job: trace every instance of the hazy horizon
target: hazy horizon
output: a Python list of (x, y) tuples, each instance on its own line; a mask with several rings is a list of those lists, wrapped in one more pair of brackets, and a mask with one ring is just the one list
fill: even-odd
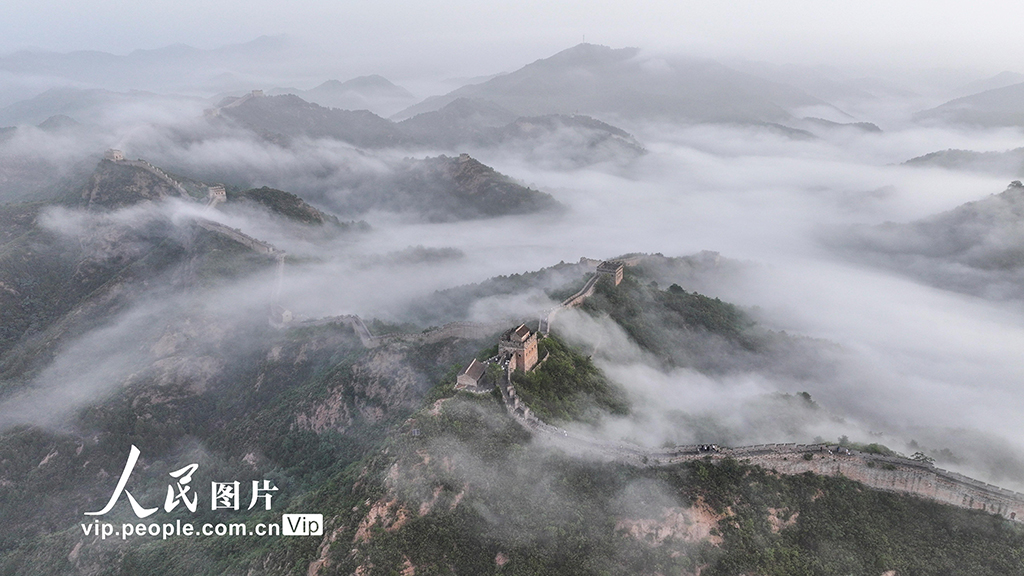
[(125, 55), (137, 50), (155, 50), (182, 44), (205, 50), (246, 43), (264, 36), (283, 36), (310, 60), (298, 63), (302, 68), (320, 67), (348, 77), (378, 73), (401, 80), (471, 77), (506, 72), (584, 41), (615, 47), (635, 46), (655, 54), (683, 54), (691, 57), (849, 70), (866, 75), (895, 70), (917, 70), (920, 77), (955, 83), (979, 79), (1019, 67), (1021, 49), (1006, 24), (1024, 18), (1024, 7), (1002, 2), (973, 3), (969, 6), (945, 2), (824, 4), (800, 0), (759, 5), (683, 3), (648, 4), (641, 10), (609, 2), (499, 7), (464, 1), (438, 8), (428, 3), (350, 4), (306, 3), (286, 6), (266, 1), (251, 3), (95, 3), (15, 0), (0, 7), (0, 55), (31, 49), (51, 52), (96, 51)]
[[(535, 3), (498, 7), (460, 0), (442, 8), (425, 3), (281, 5), (276, 2), (100, 4), (15, 0), (0, 11), (0, 260), (0, 435), (20, 430), (83, 438), (114, 420), (97, 408), (116, 401), (162, 434), (161, 412), (146, 412), (172, 395), (205, 402), (228, 423), (242, 389), (274, 414), (268, 430), (340, 439), (365, 429), (406, 442), (403, 420), (439, 411), (441, 393), (484, 341), (432, 329), (450, 323), (532, 323), (583, 284), (588, 268), (575, 262), (638, 253), (654, 255), (586, 307), (562, 311), (552, 331), (631, 404), (626, 411), (587, 406), (587, 418), (550, 419), (563, 433), (645, 446), (850, 441), (883, 445), (1002, 487), (1024, 491), (1024, 227), (1024, 59), (1009, 24), (1024, 19), (1024, 5), (867, 2), (847, 5), (792, 0), (761, 5)], [(196, 427), (168, 428), (167, 452), (187, 439), (217, 458), (277, 464), (249, 437), (209, 444), (216, 418), (196, 409)], [(334, 317), (360, 316), (375, 330), (405, 332), (372, 339)], [(343, 90), (320, 83), (369, 75), (388, 78)], [(571, 380), (556, 357), (551, 379)], [(43, 467), (48, 457), (23, 462), (28, 471)], [(583, 386), (565, 397), (594, 400)], [(61, 448), (67, 463), (83, 452)], [(424, 332), (444, 342), (417, 343)]]

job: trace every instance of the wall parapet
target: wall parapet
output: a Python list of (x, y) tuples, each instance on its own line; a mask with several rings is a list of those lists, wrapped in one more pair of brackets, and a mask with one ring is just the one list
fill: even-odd
[(184, 197), (190, 196), (183, 186), (160, 169), (147, 161), (141, 159), (133, 160), (125, 160), (117, 161), (118, 164), (126, 165), (146, 170), (173, 188)]
[[(823, 475), (847, 477), (875, 489), (914, 495), (963, 508), (982, 510), (1019, 522), (1024, 520), (1024, 495), (953, 472), (934, 467), (930, 462), (851, 450), (831, 444), (768, 443), (728, 448), (711, 445), (683, 445), (670, 448), (650, 449), (620, 441), (603, 440), (578, 434), (546, 423), (531, 412), (518, 395), (512, 382), (513, 362), (504, 364), (503, 376), (497, 386), (508, 414), (529, 431), (545, 434), (559, 442), (635, 466), (659, 467), (708, 458), (713, 460), (734, 459), (773, 470), (781, 474), (799, 474), (809, 472)], [(303, 325), (325, 325), (333, 322), (350, 324), (368, 348), (384, 342), (436, 342), (450, 337), (483, 338), (501, 331), (502, 323), (483, 324), (468, 322), (454, 322), (420, 334), (389, 334), (374, 336), (358, 316), (350, 315), (308, 322)], [(546, 319), (542, 317), (541, 328), (546, 332), (557, 313), (563, 309), (579, 305), (594, 292), (600, 274), (594, 273), (579, 291), (548, 312)], [(618, 260), (628, 266), (639, 264), (644, 256), (633, 256)]]
[(196, 224), (200, 227), (211, 232), (225, 236), (241, 244), (254, 251), (265, 254), (272, 255), (284, 254), (283, 252), (272, 245), (249, 236), (238, 230), (217, 222), (200, 218), (196, 218)]

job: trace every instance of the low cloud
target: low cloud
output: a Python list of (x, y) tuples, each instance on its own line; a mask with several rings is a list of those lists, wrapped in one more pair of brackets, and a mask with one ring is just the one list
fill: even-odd
[[(1006, 149), (1015, 146), (1016, 131), (920, 127), (893, 122), (880, 134), (845, 132), (798, 141), (762, 127), (624, 125), (649, 151), (641, 157), (581, 167), (494, 149), (478, 153), (480, 161), (551, 195), (570, 209), (562, 216), (517, 216), (465, 222), (423, 223), (380, 210), (361, 215), (373, 228), (363, 235), (310, 239), (258, 210), (230, 210), (206, 215), (289, 251), (280, 302), (304, 318), (347, 313), (393, 321), (409, 320), (409, 306), (439, 290), (589, 257), (602, 259), (636, 251), (680, 256), (711, 249), (728, 258), (757, 263), (738, 275), (679, 278), (681, 286), (751, 308), (764, 327), (831, 342), (826, 352), (762, 370), (749, 367), (714, 376), (685, 369), (664, 370), (607, 321), (564, 315), (560, 320), (570, 339), (596, 354), (599, 364), (637, 399), (636, 420), (608, 421), (609, 434), (634, 438), (643, 443), (715, 441), (714, 431), (733, 442), (833, 439), (839, 434), (870, 441), (879, 432), (899, 449), (933, 431), (928, 445), (942, 448), (942, 430), (972, 430), (1013, 459), (1024, 455), (1024, 406), (1015, 392), (1023, 375), (1024, 326), (1019, 299), (996, 302), (949, 292), (837, 255), (820, 240), (835, 229), (919, 219), (1002, 190), (1007, 182), (983, 175), (900, 166), (904, 160), (942, 148)], [(66, 138), (30, 132), (17, 136), (20, 148), (64, 164), (114, 145), (165, 168), (210, 182), (274, 187), (299, 194), (328, 211), (353, 191), (352, 182), (384, 174), (411, 151), (393, 150), (369, 153), (337, 141), (296, 139), (284, 146), (232, 128), (211, 129), (192, 105), (154, 114), (154, 121), (132, 125), (130, 118), (149, 114), (137, 108), (95, 136)], [(468, 308), (468, 319), (487, 320), (508, 312), (532, 320), (553, 301), (545, 292), (531, 291), (481, 300)], [(275, 281), (270, 273), (236, 282), (211, 299), (231, 308), (231, 296), (265, 291)], [(55, 211), (42, 220), (48, 226), (69, 230), (96, 225), (95, 217)], [(75, 366), (104, 346), (91, 340), (63, 351), (52, 368)], [(456, 250), (463, 256), (424, 263), (392, 256), (419, 245), (426, 250)], [(121, 326), (127, 340), (161, 309), (138, 308), (111, 325)], [(809, 391), (821, 413), (777, 396)], [(130, 370), (131, 354), (111, 353), (110, 365)], [(58, 394), (56, 373), (38, 381), (39, 388)], [(989, 471), (992, 458), (961, 457), (965, 463)], [(102, 218), (142, 218), (150, 207)], [(197, 207), (183, 205), (169, 212), (195, 217)], [(84, 381), (108, 381), (105, 371), (81, 377)], [(561, 135), (535, 149), (558, 149)]]

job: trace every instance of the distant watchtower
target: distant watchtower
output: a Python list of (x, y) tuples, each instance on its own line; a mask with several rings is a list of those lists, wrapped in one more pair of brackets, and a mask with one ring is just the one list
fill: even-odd
[(464, 163), (470, 161), (471, 159), (470, 155), (467, 153), (461, 153), (458, 158), (458, 162), (460, 163)]
[(207, 205), (210, 206), (214, 206), (220, 203), (226, 202), (226, 191), (224, 187), (225, 186), (217, 185), (208, 188)]
[(114, 149), (108, 149), (104, 155), (104, 159), (108, 160), (113, 162), (124, 161), (125, 159), (124, 153), (120, 150)]
[(515, 370), (528, 371), (536, 365), (538, 360), (538, 341), (536, 333), (530, 331), (524, 323), (517, 327), (506, 331), (499, 340), (498, 347), (499, 356), (510, 356), (510, 362), (514, 362)]
[(251, 96), (254, 97), (263, 97), (264, 95), (264, 91), (260, 89), (256, 89), (251, 91)]
[(275, 304), (270, 307), (269, 323), (272, 327), (280, 329), (285, 327), (294, 320), (292, 312), (277, 304)]
[(614, 280), (614, 284), (617, 286), (623, 280), (624, 263), (617, 261), (604, 261), (598, 265), (597, 270), (598, 274), (611, 276)]

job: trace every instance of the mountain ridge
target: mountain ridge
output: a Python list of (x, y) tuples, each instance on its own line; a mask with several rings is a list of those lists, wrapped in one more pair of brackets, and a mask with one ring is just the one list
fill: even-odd
[(951, 100), (934, 108), (921, 111), (914, 115), (916, 121), (938, 121), (987, 127), (1006, 126), (1024, 126), (1024, 82), (993, 89)]
[(635, 48), (616, 49), (592, 44), (581, 44), (526, 65), (515, 71), (479, 84), (464, 86), (442, 96), (432, 97), (395, 115), (396, 120), (439, 109), (459, 97), (486, 98), (522, 116), (581, 113), (596, 116), (719, 122), (762, 122), (791, 118), (785, 108), (828, 104), (793, 87), (768, 81), (733, 70), (712, 60), (640, 58), (641, 52)]

